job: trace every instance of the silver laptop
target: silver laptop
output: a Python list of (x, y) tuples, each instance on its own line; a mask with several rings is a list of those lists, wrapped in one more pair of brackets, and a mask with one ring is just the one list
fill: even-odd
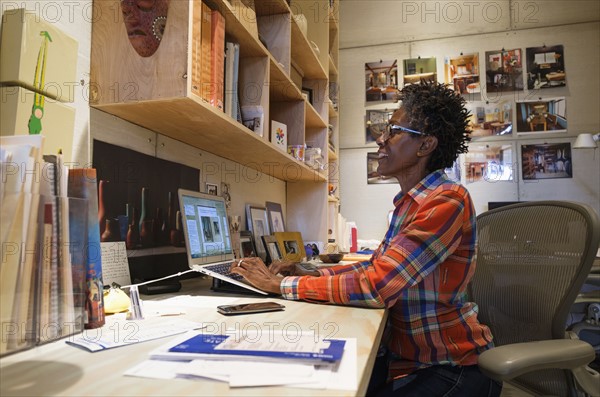
[(268, 294), (248, 284), (241, 276), (229, 273), (228, 269), (235, 260), (229, 229), (225, 202), (222, 197), (187, 190), (179, 189), (178, 193), (189, 267), (191, 269), (264, 295)]

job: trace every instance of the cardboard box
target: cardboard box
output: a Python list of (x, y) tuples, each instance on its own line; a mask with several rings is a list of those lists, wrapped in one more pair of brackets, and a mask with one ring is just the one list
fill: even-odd
[(6, 85), (17, 85), (32, 91), (39, 91), (47, 97), (59, 100), (63, 102), (73, 102), (75, 89), (77, 82), (76, 74), (78, 50), (78, 43), (75, 39), (61, 31), (35, 14), (24, 9), (11, 9), (5, 11), (3, 15), (0, 49), (0, 82)]
[[(30, 135), (30, 129), (39, 130), (40, 134), (45, 136), (43, 154), (57, 154), (59, 150), (62, 150), (64, 162), (72, 162), (72, 157), (75, 115), (75, 109), (56, 100), (38, 95), (21, 87), (0, 87), (0, 105), (2, 116), (0, 120), (0, 135)], [(34, 102), (36, 98), (42, 100), (41, 105), (34, 108)]]

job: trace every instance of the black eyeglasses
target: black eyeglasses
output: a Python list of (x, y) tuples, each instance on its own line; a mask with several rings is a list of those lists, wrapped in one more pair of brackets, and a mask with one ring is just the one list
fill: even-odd
[(387, 124), (383, 133), (381, 136), (381, 145), (384, 145), (393, 136), (402, 132), (405, 132), (417, 135), (425, 135), (425, 133), (397, 125)]

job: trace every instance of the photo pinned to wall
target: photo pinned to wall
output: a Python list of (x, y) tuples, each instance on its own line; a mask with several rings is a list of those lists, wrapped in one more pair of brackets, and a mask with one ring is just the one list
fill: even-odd
[(257, 256), (261, 257), (264, 260), (266, 260), (266, 252), (262, 244), (260, 244), (263, 235), (269, 235), (271, 234), (268, 221), (267, 212), (265, 207), (255, 206), (248, 204), (246, 205), (247, 227), (249, 231), (251, 231), (253, 238), (256, 243), (255, 245)]
[(365, 82), (366, 102), (397, 101), (398, 97), (398, 73), (397, 60), (381, 60), (373, 62), (365, 63)]
[(504, 136), (513, 134), (513, 106), (511, 101), (505, 100), (499, 100), (495, 102), (485, 101), (467, 101), (464, 107), (471, 112), (469, 124), (471, 131), (471, 137)]
[(544, 45), (541, 47), (534, 47), (526, 48), (527, 82), (528, 89), (533, 90), (565, 86), (566, 84), (566, 78), (564, 54), (564, 50), (562, 45), (558, 45), (548, 46)]
[(378, 152), (368, 152), (367, 155), (367, 184), (390, 184), (397, 183), (397, 179), (393, 177), (389, 177), (380, 175), (377, 171), (378, 165)]
[(281, 204), (272, 202), (266, 202), (266, 206), (269, 225), (271, 232), (285, 232), (285, 226)]
[(565, 97), (559, 97), (557, 98), (550, 98), (517, 102), (516, 105), (516, 130), (518, 134), (545, 133), (550, 133), (567, 132), (566, 101)]
[(572, 169), (571, 143), (549, 143), (521, 145), (521, 152), (522, 174), (524, 181), (533, 180), (563, 178), (573, 178)]
[(426, 81), (437, 82), (437, 74), (436, 57), (423, 58), (419, 57), (417, 58), (403, 60), (404, 72), (403, 83), (405, 86), (411, 84), (420, 84), (422, 80)]
[(446, 56), (444, 63), (445, 83), (450, 85), (457, 92), (461, 94), (473, 94), (481, 92), (478, 54), (461, 54), (462, 55), (455, 57)]
[(218, 185), (210, 183), (207, 182), (205, 185), (206, 193), (212, 195), (217, 196), (218, 194)]
[(306, 257), (306, 253), (301, 234), (300, 232), (276, 232), (272, 234), (276, 239), (281, 251), (282, 259), (299, 262)]
[(383, 109), (381, 110), (367, 110), (365, 118), (365, 143), (371, 143), (376, 141), (383, 133), (391, 117), (395, 110)]
[(486, 144), (469, 144), (469, 151), (463, 155), (465, 167), (465, 184), (469, 184), (479, 182), (487, 182), (491, 183), (503, 181), (513, 181), (513, 166), (515, 159), (513, 145), (510, 143), (501, 142), (495, 143), (490, 142)]
[(458, 158), (453, 164), (452, 166), (444, 169), (445, 174), (447, 175), (450, 180), (457, 182), (461, 182), (461, 175), (460, 162)]
[(522, 62), (522, 53), (521, 49), (513, 49), (509, 50), (501, 49), (502, 50), (485, 51), (486, 61), (486, 93), (520, 91), (524, 89), (523, 77), (522, 73), (523, 69)]

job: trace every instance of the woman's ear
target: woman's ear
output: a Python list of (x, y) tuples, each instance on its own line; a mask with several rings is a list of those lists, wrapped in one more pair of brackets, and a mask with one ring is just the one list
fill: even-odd
[(438, 140), (436, 136), (424, 136), (420, 147), (417, 154), (420, 156), (426, 156), (430, 154), (436, 149), (438, 144)]

